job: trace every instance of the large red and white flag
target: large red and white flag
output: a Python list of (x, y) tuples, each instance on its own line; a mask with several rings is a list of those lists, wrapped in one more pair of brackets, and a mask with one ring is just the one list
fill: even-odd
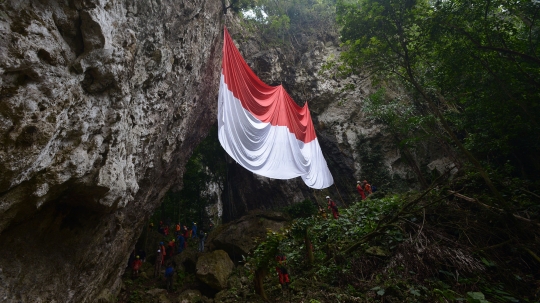
[(295, 103), (282, 86), (271, 87), (262, 82), (247, 65), (235, 45), (226, 28), (224, 34), (223, 58), (218, 103), (218, 129), (220, 143), (230, 156), (245, 168), (254, 173), (267, 177), (277, 179), (289, 179), (301, 176), (308, 187), (320, 189), (333, 185), (333, 179), (320, 148), (313, 125), (307, 103), (302, 108)]

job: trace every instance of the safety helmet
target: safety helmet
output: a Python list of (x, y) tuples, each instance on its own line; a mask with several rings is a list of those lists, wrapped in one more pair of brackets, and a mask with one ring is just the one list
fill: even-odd
[(330, 199), (330, 196), (326, 196), (326, 199)]
[(160, 242), (160, 245), (163, 245), (163, 242)]
[(162, 251), (160, 250), (156, 251), (159, 253)]
[(357, 184), (362, 183), (359, 181), (357, 181)]
[(141, 257), (137, 255), (136, 258), (139, 259)]

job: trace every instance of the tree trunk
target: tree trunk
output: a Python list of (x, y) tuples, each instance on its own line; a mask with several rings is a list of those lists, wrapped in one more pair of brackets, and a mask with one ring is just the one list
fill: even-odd
[[(409, 164), (409, 165), (416, 174), (418, 178), (418, 181), (421, 183), (422, 189), (426, 189), (429, 185), (426, 180), (421, 171), (417, 163), (414, 158), (410, 152), (408, 147), (405, 144), (404, 146), (399, 148), (399, 149), (403, 154), (403, 155)], [(391, 130), (392, 134), (393, 132), (394, 137), (397, 142), (401, 142), (401, 140), (399, 136), (395, 130)]]
[(314, 262), (314, 256), (312, 248), (312, 244), (308, 234), (308, 233), (307, 229), (304, 238), (305, 245), (306, 249), (306, 253), (309, 266), (310, 264), (311, 266)]
[(258, 269), (255, 271), (254, 280), (254, 287), (257, 294), (266, 301), (268, 301), (268, 298), (265, 292), (263, 283), (264, 279), (267, 274), (267, 270), (265, 269)]

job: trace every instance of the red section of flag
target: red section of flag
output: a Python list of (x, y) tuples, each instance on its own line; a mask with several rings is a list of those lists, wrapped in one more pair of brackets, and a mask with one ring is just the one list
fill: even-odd
[(225, 83), (234, 96), (241, 101), (242, 106), (254, 116), (263, 122), (268, 122), (275, 126), (286, 126), (292, 134), (293, 132), (297, 139), (306, 143), (310, 142), (316, 138), (315, 132), (307, 103), (302, 107), (298, 106), (288, 94), (285, 90), (282, 85), (274, 87), (267, 85), (258, 78), (245, 61), (234, 44), (226, 28), (224, 30), (224, 38), (222, 71)]

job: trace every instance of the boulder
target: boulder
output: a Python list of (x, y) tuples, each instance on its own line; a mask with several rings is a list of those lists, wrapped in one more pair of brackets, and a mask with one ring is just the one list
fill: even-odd
[(203, 296), (200, 291), (196, 290), (186, 290), (179, 295), (178, 300), (179, 303), (190, 303), (201, 302), (203, 297)]
[(155, 302), (160, 303), (171, 303), (171, 302), (167, 296), (167, 294), (165, 293), (161, 293)]
[(193, 248), (188, 248), (181, 253), (173, 257), (174, 262), (179, 266), (179, 269), (185, 271), (189, 273), (195, 273), (196, 271), (196, 267), (198, 256), (198, 255), (197, 251)]
[(277, 231), (288, 225), (288, 219), (284, 214), (277, 212), (259, 212), (253, 212), (237, 220), (224, 225), (210, 235), (208, 242), (208, 246), (209, 250), (225, 250), (233, 260), (240, 260), (256, 247), (256, 239), (265, 237), (268, 230)]
[(218, 250), (213, 252), (205, 254), (199, 257), (196, 268), (197, 270), (197, 277), (198, 279), (212, 288), (218, 291), (224, 289), (227, 285), (227, 280), (233, 269), (234, 265), (228, 254), (222, 250)]
[(157, 288), (150, 290), (146, 291), (147, 294), (154, 296), (159, 296), (161, 294), (165, 294), (167, 291), (164, 289)]

